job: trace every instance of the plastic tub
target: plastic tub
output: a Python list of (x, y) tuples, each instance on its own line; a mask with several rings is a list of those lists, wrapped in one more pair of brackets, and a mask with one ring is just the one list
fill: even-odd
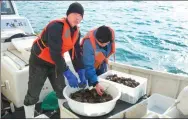
[(152, 96), (148, 98), (148, 107), (147, 107), (149, 111), (150, 109), (150, 111), (163, 115), (161, 114), (165, 113), (166, 110), (175, 103), (175, 99), (168, 97), (160, 94), (154, 93), (156, 94), (150, 95)]
[[(119, 88), (120, 88), (121, 92), (121, 97), (120, 99), (126, 102), (133, 104), (135, 104), (138, 100), (140, 98), (146, 94), (147, 80), (146, 78), (140, 77), (133, 75), (112, 70), (110, 70), (105, 73), (99, 76), (99, 78), (106, 80), (110, 82)], [(109, 75), (113, 75), (111, 74), (117, 74), (118, 77), (122, 77), (134, 79), (135, 81), (140, 83), (137, 87), (133, 88), (128, 86), (111, 81), (110, 81), (105, 78)]]
[(71, 93), (73, 93), (79, 90), (79, 89), (70, 88), (69, 86), (66, 86), (63, 91), (63, 94), (67, 101), (69, 106), (73, 112), (74, 112), (80, 115), (93, 117), (96, 116), (101, 116), (107, 114), (114, 109), (116, 103), (119, 98), (120, 98), (121, 94), (120, 90), (115, 86), (110, 83), (110, 82), (103, 80), (99, 80), (102, 86), (103, 84), (104, 89), (107, 89), (107, 93), (113, 96), (113, 100), (107, 102), (101, 103), (87, 103), (79, 102), (74, 100), (69, 97)]

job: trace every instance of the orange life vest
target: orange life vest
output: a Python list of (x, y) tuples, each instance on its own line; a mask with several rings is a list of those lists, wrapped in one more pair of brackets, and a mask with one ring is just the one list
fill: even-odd
[(103, 63), (104, 60), (108, 65), (108, 59), (110, 55), (114, 54), (114, 61), (115, 61), (115, 56), (114, 52), (115, 54), (115, 37), (113, 29), (112, 30), (109, 26), (110, 31), (111, 29), (112, 34), (111, 51), (108, 55), (107, 57), (101, 52), (96, 52), (96, 40), (94, 35), (94, 31), (98, 28), (92, 30), (88, 32), (84, 38), (82, 39), (81, 43), (81, 47), (83, 47), (84, 41), (87, 39), (89, 39), (94, 50), (95, 57), (95, 61), (94, 65), (96, 69), (97, 68)]
[[(60, 22), (64, 24), (63, 26), (62, 35), (62, 41), (63, 39), (62, 46), (62, 58), (64, 54), (64, 53), (70, 50), (71, 48), (72, 50), (72, 59), (74, 59), (74, 53), (75, 55), (74, 46), (78, 38), (79, 34), (79, 30), (78, 26), (77, 29), (74, 33), (73, 37), (71, 37), (70, 27), (69, 26), (67, 22), (66, 23), (66, 18), (61, 18), (63, 19), (54, 20), (49, 23), (43, 30), (42, 32), (34, 42), (35, 43), (36, 41), (41, 50), (41, 53), (37, 56), (40, 58), (44, 60), (53, 64), (55, 64), (50, 55), (49, 47), (45, 45), (42, 39), (41, 38), (43, 37), (41, 37), (44, 33), (45, 32), (48, 25), (54, 22)], [(44, 46), (45, 46), (44, 50), (41, 46), (40, 47), (39, 40), (43, 45)]]

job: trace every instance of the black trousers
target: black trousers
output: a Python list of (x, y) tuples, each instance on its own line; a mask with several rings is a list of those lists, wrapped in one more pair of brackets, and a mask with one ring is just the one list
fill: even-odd
[(32, 50), (31, 49), (31, 53), (29, 61), (29, 75), (28, 90), (26, 96), (25, 95), (24, 105), (26, 105), (26, 106), (35, 104), (38, 102), (40, 93), (43, 86), (47, 78), (49, 78), (51, 84), (53, 88), (56, 93), (57, 97), (60, 99), (64, 99), (63, 93), (62, 93), (65, 86), (65, 79), (62, 73), (58, 73), (58, 71), (56, 71), (55, 65), (53, 65), (37, 57), (34, 51)]

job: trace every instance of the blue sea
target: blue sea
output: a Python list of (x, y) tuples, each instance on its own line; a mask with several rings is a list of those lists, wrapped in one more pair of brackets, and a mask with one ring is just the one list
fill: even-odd
[[(166, 71), (171, 73), (188, 75), (188, 1), (79, 1), (83, 6), (85, 10), (84, 18), (80, 25), (82, 37), (91, 29), (98, 26), (103, 25), (108, 25), (115, 30), (116, 50), (116, 61), (119, 62), (135, 66), (143, 67), (149, 69), (162, 71)], [(20, 15), (28, 18), (35, 32), (39, 33), (51, 20), (64, 17), (69, 5), (74, 1), (16, 1), (17, 8)]]

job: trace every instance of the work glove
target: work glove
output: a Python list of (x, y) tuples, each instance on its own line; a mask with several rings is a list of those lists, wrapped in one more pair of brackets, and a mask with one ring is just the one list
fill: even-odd
[(77, 85), (81, 88), (85, 88), (87, 84), (87, 82), (85, 76), (85, 69), (79, 69), (77, 72), (79, 76), (81, 82)]
[(77, 77), (73, 74), (69, 68), (68, 67), (67, 71), (66, 71), (62, 74), (67, 78), (69, 86), (71, 87), (75, 87), (74, 88), (78, 87), (78, 81)]

